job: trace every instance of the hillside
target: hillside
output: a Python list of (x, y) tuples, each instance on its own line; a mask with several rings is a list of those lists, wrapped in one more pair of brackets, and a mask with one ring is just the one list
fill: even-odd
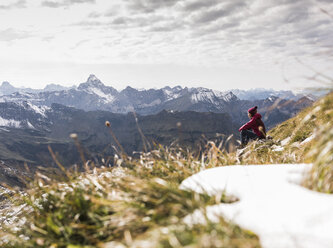
[(278, 125), (267, 133), (273, 138), (264, 142), (252, 142), (244, 149), (236, 154), (229, 155), (242, 164), (256, 164), (279, 163), (314, 163), (313, 171), (303, 183), (307, 187), (320, 191), (333, 193), (333, 183), (331, 179), (333, 175), (332, 160), (331, 154), (333, 153), (332, 138), (333, 122), (333, 93), (330, 93), (318, 100), (311, 106), (303, 110), (294, 117)]
[(84, 150), (85, 158), (92, 161), (97, 165), (101, 165), (101, 159), (111, 160), (119, 148), (112, 136), (109, 129), (105, 126), (105, 121), (110, 121), (111, 129), (120, 143), (125, 153), (131, 155), (136, 151), (151, 150), (158, 144), (168, 146), (175, 142), (182, 147), (198, 150), (209, 140), (221, 141), (225, 137), (237, 133), (237, 128), (232, 122), (228, 114), (189, 112), (177, 112), (163, 111), (155, 115), (137, 116), (138, 124), (132, 114), (115, 114), (104, 111), (85, 111), (57, 104), (53, 104), (50, 108), (43, 108), (27, 103), (20, 104), (12, 103), (0, 103), (0, 116), (4, 125), (0, 129), (0, 160), (2, 164), (0, 170), (2, 182), (11, 185), (21, 184), (18, 176), (25, 171), (23, 165), (27, 164), (33, 172), (38, 165), (44, 168), (56, 167), (56, 163), (50, 155), (49, 146), (57, 155), (57, 159), (68, 168), (82, 159), (75, 143), (69, 134), (76, 133), (80, 144)]
[[(305, 147), (311, 147), (318, 139), (318, 131), (323, 127), (330, 124), (333, 118), (333, 93), (331, 93), (326, 96), (318, 100), (314, 104), (300, 112), (298, 115), (286, 121), (272, 129), (269, 133), (274, 139), (279, 140), (285, 145), (291, 145), (296, 143), (294, 142), (303, 142)], [(312, 142), (304, 142), (304, 140), (311, 137)]]
[(302, 157), (303, 162), (313, 162), (314, 166), (311, 173), (304, 182), (304, 185), (312, 189), (328, 193), (333, 193), (333, 183), (332, 179), (333, 173), (333, 146), (332, 142), (333, 138), (333, 92), (315, 102), (311, 107), (306, 109), (293, 118), (276, 127), (270, 132), (272, 136), (281, 141), (280, 143), (286, 148), (286, 151), (293, 151), (297, 156)]
[[(119, 166), (109, 168), (107, 160), (102, 160), (104, 167), (97, 169), (94, 163), (87, 166), (85, 173), (63, 170), (63, 179), (56, 178), (45, 171), (36, 175), (35, 181), (31, 183), (23, 198), (18, 191), (15, 200), (20, 208), (14, 211), (9, 208), (0, 211), (7, 220), (6, 228), (11, 231), (5, 235), (3, 247), (140, 247), (182, 247), (186, 246), (199, 247), (260, 247), (260, 240), (256, 235), (220, 217), (211, 222), (209, 218), (204, 216), (205, 223), (187, 224), (183, 219), (198, 210), (211, 209), (220, 204), (227, 209), (232, 209), (227, 205), (240, 200), (235, 196), (224, 192), (214, 196), (203, 193), (197, 193), (179, 188), (181, 182), (200, 171), (225, 165), (242, 164), (264, 164), (314, 162), (314, 166), (303, 180), (305, 186), (317, 190), (332, 193), (332, 156), (333, 152), (332, 135), (333, 92), (301, 112), (296, 116), (268, 132), (274, 139), (250, 143), (245, 149), (236, 153), (229, 153), (210, 142), (200, 156), (194, 156), (191, 152), (176, 148), (159, 148), (148, 153), (142, 153), (139, 160), (128, 156), (114, 157), (114, 163)], [(274, 179), (274, 170), (288, 168), (288, 165), (272, 166), (266, 168), (274, 168), (271, 174)], [(233, 166), (228, 166), (228, 171), (234, 171)], [(168, 112), (163, 112), (160, 117), (153, 117), (159, 119)], [(267, 178), (261, 178), (266, 183), (270, 183)], [(244, 172), (241, 166), (235, 166), (239, 170)], [(255, 179), (257, 170), (252, 170)], [(248, 166), (248, 172), (254, 166)], [(240, 206), (236, 203), (229, 206)], [(25, 218), (15, 218), (16, 215)], [(267, 194), (266, 189), (261, 190)], [(286, 183), (291, 183), (286, 178)], [(213, 176), (219, 176), (213, 172)]]

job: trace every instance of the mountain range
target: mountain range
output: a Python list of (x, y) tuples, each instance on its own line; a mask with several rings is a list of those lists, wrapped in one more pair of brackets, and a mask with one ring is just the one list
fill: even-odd
[[(119, 91), (112, 87), (104, 85), (96, 76), (90, 75), (87, 81), (81, 84), (77, 87), (65, 88), (61, 86), (53, 85), (48, 85), (42, 90), (19, 90), (10, 94), (0, 96), (0, 102), (9, 102), (22, 103), (27, 102), (37, 106), (44, 106), (49, 107), (54, 103), (62, 104), (71, 107), (88, 111), (100, 110), (125, 114), (131, 112), (135, 112), (141, 115), (151, 115), (156, 114), (164, 110), (227, 113), (231, 116), (234, 123), (239, 124), (247, 120), (246, 110), (254, 105), (258, 105), (260, 111), (269, 123), (269, 128), (291, 117), (301, 109), (314, 101), (315, 96), (306, 94), (295, 94), (290, 91), (281, 91), (265, 90), (261, 89), (249, 91), (247, 98), (246, 91), (236, 90), (223, 92), (200, 87), (198, 88), (184, 88), (180, 86), (157, 89), (139, 90), (128, 86), (123, 90)], [(1, 93), (8, 93), (15, 90), (9, 83), (3, 83), (0, 89)], [(277, 116), (274, 121), (270, 118), (272, 114)]]
[(20, 168), (22, 163), (38, 165), (54, 163), (50, 157), (48, 149), (49, 145), (59, 153), (59, 159), (65, 164), (70, 164), (78, 161), (79, 155), (73, 141), (68, 137), (72, 133), (76, 133), (91, 159), (96, 159), (101, 153), (105, 158), (105, 150), (109, 156), (114, 154), (114, 148), (120, 149), (110, 135), (109, 131), (104, 125), (105, 121), (110, 121), (112, 130), (127, 153), (144, 150), (144, 145), (162, 144), (169, 145), (176, 140), (182, 145), (194, 147), (204, 140), (212, 140), (231, 135), (238, 136), (238, 127), (248, 120), (247, 109), (256, 104), (268, 129), (269, 129), (293, 116), (302, 109), (312, 104), (313, 100), (306, 95), (290, 98), (284, 98), (271, 92), (268, 98), (247, 100), (241, 99), (236, 96), (242, 92), (221, 92), (205, 88), (167, 87), (159, 89), (140, 90), (128, 87), (121, 91), (109, 86), (104, 85), (96, 76), (90, 75), (87, 81), (76, 87), (66, 88), (55, 85), (48, 85), (42, 90), (19, 90), (7, 83), (3, 83), (0, 88), (2, 94), (11, 93), (0, 96), (0, 160), (12, 166)]
[[(245, 90), (237, 89), (231, 89), (231, 90), (222, 92), (222, 95), (231, 92), (241, 100), (258, 100), (265, 99), (269, 97), (274, 96), (285, 99), (297, 100), (305, 96), (313, 100), (315, 100), (319, 97), (326, 94), (327, 92), (320, 91), (316, 91), (309, 89), (300, 90), (297, 93), (290, 90), (277, 90), (261, 88), (256, 88), (254, 89)], [(74, 85), (70, 87), (63, 86), (58, 84), (50, 84), (46, 85), (43, 89), (21, 88), (15, 87), (5, 80), (0, 86), (0, 96), (9, 95), (17, 92), (22, 93), (38, 93), (43, 92), (64, 91), (72, 89), (81, 89), (81, 90), (90, 84), (94, 89), (94, 86), (104, 85), (95, 75), (91, 74), (86, 82), (81, 84), (78, 86)], [(162, 91), (167, 99), (176, 98), (180, 96), (179, 94), (183, 88), (181, 86), (171, 87), (166, 87), (159, 89), (140, 90), (129, 87), (123, 90), (118, 92), (119, 93), (129, 91), (149, 91), (150, 93), (156, 91)], [(190, 91), (201, 90), (209, 91), (209, 89), (201, 88), (191, 88), (189, 89), (185, 87), (185, 91), (182, 93), (186, 92), (186, 89)], [(213, 93), (217, 93), (217, 97), (221, 96), (221, 92), (213, 91)], [(113, 88), (108, 87), (114, 91), (112, 92), (118, 91)], [(99, 92), (95, 92), (96, 94), (101, 93)]]

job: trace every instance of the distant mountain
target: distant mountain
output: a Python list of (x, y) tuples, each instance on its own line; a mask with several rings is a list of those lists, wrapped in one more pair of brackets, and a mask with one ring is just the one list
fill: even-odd
[(45, 86), (43, 90), (44, 92), (57, 91), (62, 91), (67, 90), (72, 88), (76, 88), (74, 86), (70, 87), (66, 87), (58, 84), (49, 84)]
[(297, 93), (294, 92), (289, 90), (279, 90), (279, 91), (271, 89), (256, 88), (256, 89), (245, 90), (235, 89), (231, 90), (239, 99), (244, 100), (260, 100), (268, 98), (273, 96), (274, 97), (278, 97), (284, 99), (292, 100), (296, 100), (296, 101), (305, 96), (314, 101), (320, 96), (325, 94), (327, 92), (322, 92), (318, 94), (315, 92), (304, 90)]
[(17, 88), (11, 85), (9, 82), (5, 81), (0, 86), (0, 96), (8, 95), (19, 92), (20, 93), (35, 93), (51, 91), (56, 91), (67, 90), (72, 88), (74, 87), (65, 87), (60, 85), (52, 84), (47, 85), (44, 89), (40, 89), (24, 88)]
[(17, 88), (16, 88), (10, 84), (11, 83), (5, 81), (5, 82), (2, 83), (0, 87), (0, 94), (2, 95), (6, 95), (13, 94), (11, 93), (17, 92)]
[[(234, 123), (240, 125), (247, 120), (247, 115), (246, 110), (254, 105), (258, 105), (259, 109), (269, 123), (268, 127), (272, 127), (277, 124), (291, 117), (301, 109), (309, 105), (313, 100), (311, 96), (306, 96), (296, 95), (290, 91), (276, 91), (260, 89), (245, 91), (237, 90), (225, 92), (217, 91), (205, 88), (198, 88), (166, 87), (159, 89), (140, 90), (128, 87), (121, 91), (117, 91), (114, 87), (104, 85), (96, 76), (90, 75), (86, 82), (82, 83), (76, 88), (62, 89), (57, 86), (51, 86), (47, 89), (57, 89), (38, 92), (17, 92), (4, 96), (0, 97), (0, 101), (19, 103), (27, 102), (33, 105), (50, 107), (55, 103), (88, 111), (102, 110), (117, 113), (125, 114), (134, 111), (141, 115), (151, 115), (156, 114), (164, 110), (227, 113), (231, 116)], [(298, 101), (305, 98), (302, 105)], [(271, 118), (274, 113), (275, 118)], [(11, 88), (6, 84), (7, 88)]]
[(110, 111), (116, 113), (126, 113), (134, 111), (140, 114), (156, 114), (164, 109), (181, 110), (192, 110), (202, 112), (222, 112), (226, 103), (237, 100), (237, 97), (230, 92), (220, 92), (204, 88), (183, 88), (179, 86), (173, 88), (167, 87), (160, 89), (139, 90), (129, 87), (119, 92), (113, 87), (104, 85), (96, 76), (90, 75), (87, 81), (81, 84), (76, 88), (72, 88), (67, 90), (34, 92), (17, 92), (1, 97), (1, 100), (5, 102), (22, 102), (27, 101), (37, 105), (51, 106), (53, 103), (57, 103), (85, 110), (101, 110)]
[[(264, 123), (269, 130), (274, 127), (278, 124), (284, 121), (289, 119), (294, 116), (303, 109), (311, 105), (315, 101), (305, 96), (295, 101), (283, 99), (276, 97), (270, 97), (264, 100), (258, 100), (250, 103), (258, 106), (258, 112), (262, 114)], [(250, 104), (246, 105), (250, 107)]]

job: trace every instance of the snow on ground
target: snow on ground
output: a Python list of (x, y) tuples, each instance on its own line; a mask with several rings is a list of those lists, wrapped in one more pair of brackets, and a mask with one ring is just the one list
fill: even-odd
[(315, 134), (313, 134), (300, 143), (300, 145), (303, 145), (311, 141), (315, 138)]
[[(207, 217), (212, 221), (218, 221), (218, 217), (221, 216), (234, 222), (244, 228), (252, 231), (259, 235), (263, 248), (322, 248), (333, 247), (333, 195), (325, 194), (311, 191), (298, 185), (306, 172), (311, 169), (311, 164), (294, 164), (282, 165), (269, 165), (227, 166), (210, 169), (201, 172), (183, 181), (180, 187), (183, 189), (193, 190), (199, 193), (205, 192), (211, 195), (218, 195), (224, 192), (228, 195), (232, 195), (237, 197), (240, 201), (230, 204), (220, 204), (207, 207)], [(199, 222), (205, 223), (205, 219), (203, 213), (197, 210), (194, 214), (187, 216), (184, 221), (190, 224)]]
[(275, 145), (274, 145), (270, 148), (272, 148), (272, 151), (279, 152), (284, 150), (284, 147)]
[(290, 142), (291, 138), (292, 137), (287, 137), (287, 138), (281, 141), (281, 145), (284, 146), (285, 146)]

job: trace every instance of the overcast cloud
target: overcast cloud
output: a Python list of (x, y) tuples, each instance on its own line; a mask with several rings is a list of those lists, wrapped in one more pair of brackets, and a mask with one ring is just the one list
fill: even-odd
[[(13, 2), (4, 0), (0, 7), (0, 47), (2, 54), (0, 65), (7, 69), (0, 79), (21, 83), (25, 80), (41, 85), (48, 83), (39, 75), (56, 67), (58, 73), (53, 72), (49, 74), (49, 81), (78, 83), (89, 74), (93, 73), (120, 89), (128, 84), (140, 87), (161, 87), (167, 84), (180, 84), (190, 86), (207, 86), (217, 89), (229, 88), (234, 85), (238, 87), (291, 87), (281, 85), (285, 76), (294, 81), (299, 81), (299, 75), (307, 75), (307, 70), (295, 62), (295, 58), (316, 68), (329, 68), (332, 61), (324, 55), (332, 52), (333, 36), (333, 18), (321, 10), (333, 14), (333, 2), (329, 0), (207, 0), (91, 0), (30, 0)], [(18, 73), (19, 67), (10, 68), (8, 61), (14, 65), (28, 63), (34, 68), (28, 74)], [(135, 72), (136, 77), (120, 70), (112, 70), (112, 66), (125, 68), (131, 64), (131, 73)], [(148, 71), (158, 67), (161, 73), (152, 78)], [(74, 64), (73, 74), (66, 68), (58, 65)], [(191, 69), (201, 71), (203, 75), (190, 73)], [(87, 64), (96, 71), (87, 69)]]
[(75, 4), (90, 3), (94, 3), (97, 1), (93, 0), (62, 0), (64, 1), (57, 0), (45, 0), (43, 1), (42, 1), (41, 5), (47, 7), (56, 8), (65, 6), (69, 6)]
[(17, 0), (16, 2), (12, 3), (4, 4), (0, 4), (0, 10), (6, 10), (16, 8), (22, 8), (26, 7), (26, 1), (24, 0)]

